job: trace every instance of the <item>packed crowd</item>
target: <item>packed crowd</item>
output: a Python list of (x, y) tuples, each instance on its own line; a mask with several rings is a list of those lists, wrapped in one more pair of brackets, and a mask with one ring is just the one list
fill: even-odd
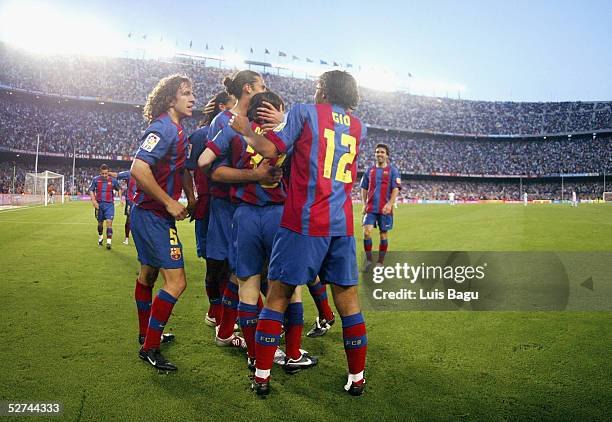
[[(560, 200), (562, 196), (566, 201), (571, 196), (571, 192), (575, 191), (579, 199), (601, 199), (604, 191), (603, 181), (585, 181), (579, 182), (575, 181), (565, 182), (562, 187), (560, 179), (553, 182), (524, 182), (522, 186), (518, 180), (502, 180), (496, 181), (482, 180), (478, 181), (452, 180), (441, 180), (404, 179), (398, 198), (400, 202), (415, 200), (448, 200), (451, 192), (455, 194), (455, 200), (522, 200), (522, 193), (527, 192), (529, 200)], [(360, 188), (355, 184), (352, 194), (353, 199), (360, 200)], [(607, 189), (612, 191), (612, 186), (608, 185)]]
[[(590, 137), (520, 140), (480, 139), (422, 135), (370, 129), (369, 134), (360, 151), (359, 170), (363, 172), (373, 156), (374, 146), (381, 141), (390, 146), (392, 160), (402, 173), (415, 174), (448, 173), (475, 174), (536, 175), (566, 173), (612, 173), (612, 136), (600, 135), (594, 139)], [(41, 139), (39, 150), (43, 153), (60, 154), (72, 157), (73, 147), (78, 156), (102, 156), (128, 159), (135, 152), (140, 135), (145, 126), (140, 109), (74, 101), (60, 102), (31, 97), (2, 95), (0, 99), (0, 147), (31, 151), (36, 151), (37, 133)], [(185, 132), (190, 133), (196, 128), (196, 119), (184, 120)]]
[[(26, 173), (34, 173), (34, 163), (27, 164), (4, 161), (0, 163), (0, 193), (13, 193), (13, 183), (14, 181), (15, 193), (20, 194), (24, 193), (26, 188), (25, 185)], [(99, 174), (99, 169), (96, 165), (95, 167), (75, 167), (74, 192), (77, 195), (87, 195), (91, 181), (95, 176)], [(39, 173), (46, 170), (60, 174), (64, 176), (64, 185), (63, 192), (70, 194), (72, 191), (72, 166), (68, 164), (62, 165), (50, 165), (41, 163), (39, 166)], [(111, 171), (119, 172), (130, 168), (128, 163), (123, 168), (111, 168)], [(55, 186), (57, 192), (60, 192), (60, 186)], [(120, 185), (125, 189), (125, 182)]]
[[(400, 201), (417, 199), (440, 200), (447, 200), (449, 192), (455, 192), (456, 199), (467, 200), (491, 200), (495, 199), (506, 200), (521, 200), (521, 185), (518, 179), (505, 179), (493, 181), (488, 180), (440, 180), (408, 178), (404, 177), (399, 197)], [(23, 193), (26, 173), (34, 171), (34, 164), (6, 162), (0, 162), (0, 193), (12, 193), (13, 179), (13, 174), (15, 170), (15, 192), (19, 194)], [(575, 190), (580, 199), (600, 199), (604, 190), (603, 182), (599, 180), (578, 181), (574, 178), (564, 182), (563, 193), (565, 199)], [(546, 199), (557, 200), (561, 198), (562, 188), (559, 178), (552, 182), (546, 182), (527, 180), (523, 180), (523, 191), (529, 194), (530, 199)], [(86, 194), (91, 181), (99, 172), (98, 167), (75, 167), (75, 194), (80, 195)], [(64, 192), (70, 193), (72, 184), (72, 166), (68, 164), (62, 165), (54, 165), (40, 164), (40, 171), (49, 170), (65, 176)], [(361, 199), (359, 183), (355, 183), (352, 193), (354, 200)], [(128, 169), (129, 163), (118, 169), (111, 166), (111, 171), (117, 172)], [(612, 181), (607, 186), (607, 190), (612, 191)]]
[[(416, 130), (468, 134), (528, 134), (586, 132), (612, 128), (612, 102), (583, 102), (525, 103), (458, 100), (410, 95), (403, 93), (388, 93), (362, 88), (362, 101), (357, 113), (369, 125)], [(230, 71), (213, 67), (206, 67), (203, 62), (187, 61), (164, 62), (158, 61), (115, 58), (98, 58), (75, 56), (33, 56), (10, 48), (0, 42), (0, 84), (12, 87), (60, 95), (92, 97), (110, 101), (143, 104), (147, 94), (159, 79), (169, 74), (177, 72), (185, 73), (194, 80), (196, 96), (202, 101), (223, 88), (220, 81)], [(279, 93), (289, 105), (299, 102), (310, 101), (315, 88), (313, 80), (265, 74), (267, 86)]]

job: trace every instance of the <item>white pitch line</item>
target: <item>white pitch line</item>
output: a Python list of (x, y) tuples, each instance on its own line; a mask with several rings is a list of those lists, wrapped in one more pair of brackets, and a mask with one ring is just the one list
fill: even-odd
[(89, 223), (83, 222), (41, 222), (13, 220), (0, 220), (0, 223), (26, 224), (45, 225), (58, 225), (56, 224), (65, 225), (92, 225), (92, 226), (96, 224), (95, 222), (87, 222)]
[(42, 207), (45, 205), (36, 205), (32, 206), (17, 206), (14, 208), (7, 209), (3, 210), (0, 210), (0, 214), (3, 213), (14, 211), (29, 209), (38, 208), (38, 207)]

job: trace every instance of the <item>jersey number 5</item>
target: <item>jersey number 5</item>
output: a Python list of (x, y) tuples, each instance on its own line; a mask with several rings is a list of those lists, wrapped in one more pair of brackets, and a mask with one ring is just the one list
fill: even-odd
[[(343, 132), (341, 135), (341, 145), (348, 147), (349, 151), (343, 154), (339, 159), (335, 176), (335, 180), (345, 183), (353, 183), (352, 171), (345, 168), (349, 165), (353, 163), (356, 155), (356, 138)], [(324, 165), (323, 177), (331, 179), (335, 150), (335, 131), (326, 128), (324, 131), (324, 135), (327, 144)]]
[(170, 245), (174, 246), (179, 244), (178, 237), (176, 229), (172, 228), (170, 228), (169, 231)]

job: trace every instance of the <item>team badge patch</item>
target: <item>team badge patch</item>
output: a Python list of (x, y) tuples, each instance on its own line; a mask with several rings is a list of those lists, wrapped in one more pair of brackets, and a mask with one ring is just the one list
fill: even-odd
[(172, 260), (180, 260), (180, 259), (182, 255), (181, 248), (177, 247), (173, 247), (171, 248), (170, 249), (170, 256)]
[(396, 182), (399, 186), (401, 183), (401, 178), (396, 178)]
[(150, 133), (145, 139), (140, 147), (144, 150), (148, 152), (152, 152), (152, 151), (156, 146), (160, 140), (160, 137), (154, 133)]

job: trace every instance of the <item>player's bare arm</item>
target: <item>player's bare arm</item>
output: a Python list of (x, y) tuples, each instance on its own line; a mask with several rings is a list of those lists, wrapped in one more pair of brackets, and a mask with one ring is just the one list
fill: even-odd
[(155, 200), (163, 204), (168, 213), (178, 220), (182, 220), (186, 218), (187, 214), (187, 209), (181, 204), (173, 199), (159, 186), (154, 177), (149, 164), (139, 159), (135, 159), (130, 170), (131, 174), (142, 189), (146, 193)]
[(362, 214), (364, 215), (366, 214), (367, 198), (367, 192), (369, 192), (365, 189), (361, 188), (362, 209)]
[(282, 177), (282, 169), (275, 167), (269, 165), (269, 160), (263, 160), (257, 168), (253, 169), (237, 169), (225, 166), (220, 166), (211, 173), (211, 180), (215, 182), (230, 183), (241, 183), (260, 182), (264, 184), (273, 184), (279, 182)]
[(197, 161), (198, 166), (203, 170), (201, 171), (207, 172), (210, 166), (214, 161), (217, 157), (217, 156), (214, 152), (214, 151), (209, 148), (206, 148), (198, 158), (198, 163)]
[(196, 201), (194, 190), (194, 184), (192, 175), (190, 171), (186, 169), (183, 169), (181, 177), (183, 191), (184, 191), (188, 201), (187, 210), (189, 216), (192, 215), (195, 209)]
[(386, 215), (390, 214), (394, 205), (396, 200), (399, 193), (399, 188), (394, 188), (391, 193), (390, 199), (389, 200), (385, 205), (383, 208), (383, 214)]
[(243, 135), (247, 143), (258, 153), (265, 158), (272, 159), (279, 156), (279, 152), (274, 144), (262, 135), (255, 133), (252, 129), (248, 118), (235, 115), (230, 121), (230, 126), (236, 131)]
[(90, 196), (92, 204), (93, 205), (95, 209), (99, 209), (99, 205), (96, 199), (95, 193), (93, 191), (89, 191)]

